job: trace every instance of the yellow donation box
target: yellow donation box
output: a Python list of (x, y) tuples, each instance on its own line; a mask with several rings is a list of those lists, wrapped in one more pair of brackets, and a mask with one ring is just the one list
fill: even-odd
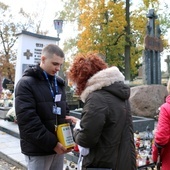
[(70, 148), (74, 147), (75, 143), (74, 143), (72, 134), (71, 130), (70, 125), (69, 123), (64, 123), (66, 124), (63, 124), (55, 126), (56, 133), (59, 141), (64, 147), (68, 149), (69, 148)]

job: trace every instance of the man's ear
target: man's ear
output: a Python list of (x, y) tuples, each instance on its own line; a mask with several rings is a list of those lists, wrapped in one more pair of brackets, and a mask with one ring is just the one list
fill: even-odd
[(44, 64), (44, 62), (46, 58), (45, 56), (41, 56), (41, 60)]

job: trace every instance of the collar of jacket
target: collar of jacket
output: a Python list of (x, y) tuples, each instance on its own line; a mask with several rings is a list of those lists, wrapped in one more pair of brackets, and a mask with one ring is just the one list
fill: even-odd
[(125, 79), (124, 75), (121, 73), (117, 67), (113, 66), (114, 67), (107, 68), (98, 72), (91, 77), (87, 82), (86, 87), (82, 93), (81, 93), (80, 97), (83, 102), (85, 102), (85, 100), (90, 93), (97, 90), (101, 89), (103, 87), (108, 86), (112, 84), (114, 84), (114, 82), (124, 81)]

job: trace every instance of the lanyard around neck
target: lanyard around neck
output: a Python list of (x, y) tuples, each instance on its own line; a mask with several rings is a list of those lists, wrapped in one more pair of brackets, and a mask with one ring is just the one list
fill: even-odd
[(50, 82), (47, 74), (45, 71), (43, 71), (46, 79), (49, 85), (49, 86), (53, 99), (55, 98), (55, 95), (56, 94), (58, 93), (58, 87), (57, 83), (56, 76), (54, 76), (54, 82), (55, 88), (56, 92), (55, 90), (56, 93), (54, 95), (54, 91), (53, 90)]

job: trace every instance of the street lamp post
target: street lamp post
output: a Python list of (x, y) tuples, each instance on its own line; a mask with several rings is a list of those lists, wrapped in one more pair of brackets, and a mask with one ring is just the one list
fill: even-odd
[[(54, 27), (56, 31), (57, 29), (57, 37), (58, 41), (57, 39), (57, 44), (59, 47), (59, 40), (60, 42), (59, 34), (62, 33), (63, 21), (64, 20), (56, 20), (58, 19), (54, 20)], [(59, 70), (58, 75), (64, 79), (65, 79), (65, 77), (63, 73), (63, 66), (62, 64), (60, 71)]]
[(64, 20), (56, 20), (58, 19), (54, 20), (54, 27), (56, 31), (57, 29), (57, 34), (58, 42), (57, 40), (58, 44), (57, 44), (59, 47), (59, 40), (60, 42), (59, 34), (62, 33), (63, 21)]

